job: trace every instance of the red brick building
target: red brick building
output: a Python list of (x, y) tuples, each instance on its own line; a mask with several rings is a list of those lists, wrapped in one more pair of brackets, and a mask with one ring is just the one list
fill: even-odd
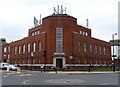
[(29, 32), (28, 37), (23, 38), (23, 39), (12, 42), (5, 45), (4, 44), (3, 53), (4, 59), (13, 64), (18, 64), (22, 66), (31, 66), (31, 64), (34, 66), (38, 67), (43, 66), (49, 67), (57, 67), (60, 69), (67, 67), (70, 69), (69, 67), (74, 67), (72, 68), (83, 66), (91, 66), (89, 65), (96, 66), (107, 66), (112, 64), (111, 53), (111, 44), (108, 42), (104, 41), (91, 37), (91, 29), (85, 27), (77, 24), (77, 19), (73, 17), (66, 14), (60, 13), (55, 13), (42, 19), (42, 24), (29, 30)]

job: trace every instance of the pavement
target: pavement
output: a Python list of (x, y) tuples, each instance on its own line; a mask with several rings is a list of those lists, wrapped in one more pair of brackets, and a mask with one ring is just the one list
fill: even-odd
[[(109, 71), (97, 72), (91, 71), (93, 72), (89, 72), (85, 71), (87, 72), (83, 71), (57, 71), (58, 74), (59, 73), (72, 73), (70, 74), (75, 73), (118, 73), (118, 71), (114, 72), (113, 71)], [(50, 71), (52, 72), (46, 72), (49, 73), (56, 73), (56, 72)]]
[[(90, 73), (119, 73), (120, 71), (114, 71), (116, 72), (111, 71), (107, 71), (97, 72), (93, 71), (89, 72), (85, 71), (87, 72), (83, 71), (46, 71), (45, 73), (51, 74), (53, 73), (54, 75), (54, 73), (59, 74), (65, 73), (68, 74), (73, 74), (77, 73), (75, 74), (82, 73), (87, 73), (85, 74)], [(19, 71), (21, 72), (13, 71), (1, 71), (6, 73), (9, 74), (19, 74), (17, 75), (21, 74), (25, 74), (36, 73), (41, 73), (41, 72), (42, 71), (36, 71), (24, 70)], [(45, 72), (43, 70), (42, 72), (43, 73)]]

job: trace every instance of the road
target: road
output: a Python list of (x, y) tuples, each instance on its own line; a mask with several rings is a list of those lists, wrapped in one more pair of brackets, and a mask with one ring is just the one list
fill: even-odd
[(2, 72), (2, 85), (118, 85), (118, 73), (57, 73), (59, 74), (51, 73), (42, 73), (38, 71), (36, 72), (26, 71), (28, 72), (23, 72), (20, 74), (16, 74), (16, 72), (15, 71), (11, 71), (8, 73), (7, 74), (4, 70), (4, 72)]

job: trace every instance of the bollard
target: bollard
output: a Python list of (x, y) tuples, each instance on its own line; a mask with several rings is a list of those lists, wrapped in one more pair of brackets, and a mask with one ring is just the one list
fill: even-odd
[(6, 72), (9, 73), (9, 68), (8, 66)]
[(17, 69), (17, 74), (20, 74), (21, 72), (20, 68)]

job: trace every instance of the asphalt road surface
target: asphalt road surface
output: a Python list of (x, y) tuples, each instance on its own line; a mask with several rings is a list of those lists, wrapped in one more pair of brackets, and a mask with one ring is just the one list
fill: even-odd
[(14, 71), (8, 73), (4, 71), (3, 73), (2, 71), (2, 85), (118, 85), (118, 73), (57, 73), (59, 74), (51, 73), (42, 73), (38, 71), (39, 72), (30, 72), (32, 71), (23, 72), (20, 74), (18, 74)]

